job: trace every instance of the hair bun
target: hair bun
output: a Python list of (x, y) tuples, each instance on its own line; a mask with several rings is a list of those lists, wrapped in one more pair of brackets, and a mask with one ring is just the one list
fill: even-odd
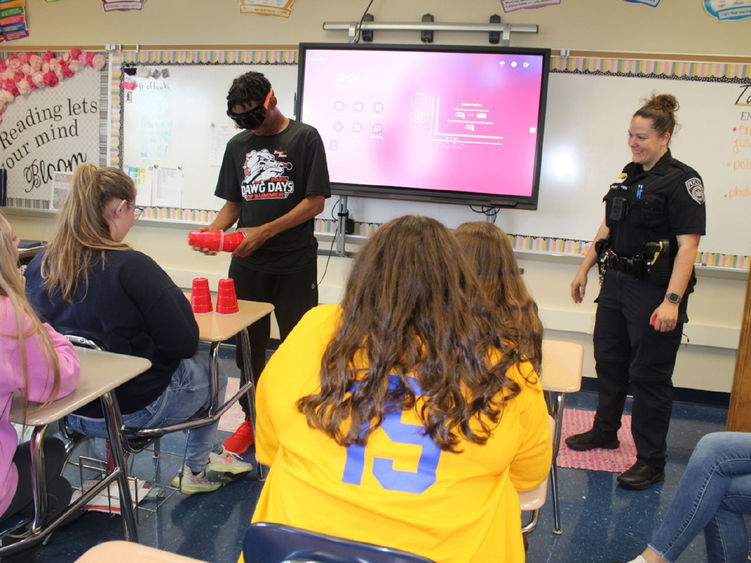
[(679, 108), (679, 104), (676, 98), (670, 94), (661, 94), (657, 95), (653, 95), (652, 98), (647, 101), (644, 107), (648, 107), (668, 113), (675, 113)]

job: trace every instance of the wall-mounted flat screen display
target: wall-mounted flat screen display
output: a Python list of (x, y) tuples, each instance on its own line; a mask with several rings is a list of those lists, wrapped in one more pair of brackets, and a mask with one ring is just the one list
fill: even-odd
[(437, 201), (535, 209), (537, 204), (550, 51), (545, 49), (403, 45), (300, 44), (296, 118), (316, 127), (324, 140), (333, 191), (343, 195)]

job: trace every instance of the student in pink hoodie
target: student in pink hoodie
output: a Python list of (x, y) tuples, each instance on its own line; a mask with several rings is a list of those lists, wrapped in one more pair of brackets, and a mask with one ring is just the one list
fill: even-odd
[[(73, 346), (46, 323), (42, 323), (33, 311), (25, 296), (23, 279), (17, 267), (19, 241), (8, 222), (0, 214), (0, 522), (10, 516), (28, 509), (32, 501), (29, 443), (18, 445), (18, 437), (9, 420), (11, 401), (14, 392), (20, 391), (29, 402), (47, 403), (71, 393), (79, 381), (79, 359)], [(50, 521), (67, 507), (71, 494), (71, 486), (60, 474), (65, 458), (64, 445), (58, 438), (44, 440)]]

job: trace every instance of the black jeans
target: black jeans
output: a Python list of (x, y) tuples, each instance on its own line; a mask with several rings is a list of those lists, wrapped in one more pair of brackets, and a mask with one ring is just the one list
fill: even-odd
[[(318, 304), (317, 265), (314, 261), (306, 270), (287, 274), (269, 274), (253, 270), (234, 259), (229, 268), (229, 276), (235, 280), (236, 292), (239, 299), (267, 302), (272, 303), (280, 334), (280, 340), (283, 341), (292, 329), (307, 311)], [(267, 348), (270, 335), (270, 316), (267, 315), (248, 328), (251, 352), (251, 364), (254, 381), (256, 385), (265, 365)], [(238, 367), (242, 367), (242, 352), (238, 335), (236, 360)], [(244, 412), (249, 417), (247, 399), (244, 394), (239, 400)]]
[(678, 322), (673, 332), (656, 332), (650, 324), (651, 314), (664, 299), (666, 288), (619, 271), (609, 269), (599, 294), (594, 335), (594, 351), (598, 381), (599, 401), (594, 423), (594, 431), (606, 439), (614, 438), (619, 428), (629, 382), (633, 395), (632, 418), (632, 433), (637, 451), (637, 459), (654, 467), (664, 467), (666, 456), (666, 440), (670, 419), (673, 397), (672, 375), (681, 338), (683, 325), (688, 319), (686, 315), (687, 298), (680, 305)]
[[(65, 461), (65, 447), (62, 441), (56, 438), (45, 438), (43, 442), (48, 507), (47, 516), (47, 522), (51, 522), (67, 508), (72, 494), (71, 484), (61, 475), (63, 465)], [(10, 505), (0, 517), (0, 521), (15, 514), (22, 512), (29, 513), (33, 510), (32, 502), (31, 467), (30, 443), (26, 442), (19, 445), (14, 455), (13, 462), (17, 468), (18, 476), (18, 484), (13, 498)]]

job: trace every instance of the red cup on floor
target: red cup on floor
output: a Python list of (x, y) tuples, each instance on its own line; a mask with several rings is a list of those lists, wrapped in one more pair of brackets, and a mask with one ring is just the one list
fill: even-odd
[(238, 313), (239, 309), (235, 287), (234, 280), (230, 278), (220, 279), (218, 287), (216, 313), (225, 315)]
[(207, 278), (198, 277), (193, 279), (191, 294), (191, 306), (194, 313), (199, 314), (209, 313), (213, 310), (211, 297), (208, 280)]

